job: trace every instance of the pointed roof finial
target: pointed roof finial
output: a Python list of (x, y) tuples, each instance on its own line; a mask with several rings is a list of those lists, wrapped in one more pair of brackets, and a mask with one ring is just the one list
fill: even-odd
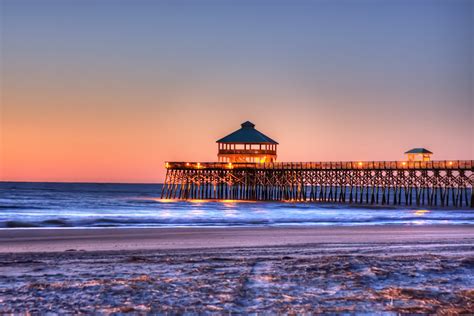
[(279, 143), (265, 135), (256, 129), (255, 128), (255, 124), (249, 121), (245, 121), (247, 122), (242, 123), (240, 129), (218, 140), (217, 139), (217, 143), (224, 143), (245, 144), (277, 144)]
[(251, 123), (253, 122), (247, 121), (241, 124), (242, 129), (243, 128), (254, 128), (255, 126), (255, 124)]

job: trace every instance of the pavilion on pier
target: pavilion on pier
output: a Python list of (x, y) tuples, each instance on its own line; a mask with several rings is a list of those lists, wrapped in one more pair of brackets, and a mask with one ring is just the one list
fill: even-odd
[(232, 163), (237, 162), (249, 162), (256, 163), (275, 162), (277, 158), (277, 142), (256, 129), (254, 124), (248, 121), (241, 124), (241, 128), (230, 134), (216, 141), (218, 145), (218, 162), (228, 162)]
[(431, 159), (432, 152), (424, 148), (414, 148), (410, 150), (405, 152), (408, 161), (430, 161)]

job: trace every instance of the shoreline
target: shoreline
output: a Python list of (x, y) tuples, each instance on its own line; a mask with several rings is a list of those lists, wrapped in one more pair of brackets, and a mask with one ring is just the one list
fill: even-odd
[(51, 228), (6, 229), (0, 230), (0, 253), (33, 253), (75, 251), (112, 251), (145, 250), (200, 249), (247, 247), (260, 247), (293, 246), (315, 244), (349, 244), (366, 243), (370, 244), (391, 243), (438, 242), (447, 243), (459, 243), (465, 240), (474, 240), (474, 225), (446, 225), (412, 226), (386, 225), (382, 226), (343, 226), (321, 227), (308, 226), (288, 227), (251, 227), (187, 228), (75, 228), (49, 229)]

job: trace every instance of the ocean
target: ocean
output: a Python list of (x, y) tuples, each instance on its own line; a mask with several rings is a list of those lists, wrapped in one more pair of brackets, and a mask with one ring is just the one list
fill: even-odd
[(293, 226), (297, 225), (314, 226), (389, 225), (399, 225), (474, 224), (474, 210), (465, 208), (454, 208), (382, 206), (370, 206), (343, 204), (313, 203), (222, 201), (177, 201), (160, 199), (161, 184), (42, 183), (0, 182), (0, 229), (19, 228), (67, 228), (122, 227), (212, 227), (265, 226)]

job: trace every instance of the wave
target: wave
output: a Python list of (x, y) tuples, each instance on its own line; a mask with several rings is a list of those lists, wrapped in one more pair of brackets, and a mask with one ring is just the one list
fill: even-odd
[(47, 227), (48, 225), (53, 226), (68, 227), (72, 227), (73, 225), (66, 220), (62, 219), (48, 219), (50, 220), (45, 220), (40, 223), (44, 226), (46, 225)]
[(104, 184), (66, 183), (52, 183), (46, 186), (42, 184), (35, 185), (30, 183), (21, 183), (24, 185), (6, 186), (1, 184), (6, 184), (0, 182), (0, 191), (9, 192), (23, 192), (27, 194), (36, 192), (41, 193), (45, 193), (49, 192), (56, 193), (71, 193), (76, 194), (81, 193), (104, 194), (125, 194), (148, 193), (161, 194), (162, 184)]
[(457, 219), (441, 217), (442, 218), (421, 218), (417, 217), (397, 218), (390, 218), (384, 217), (375, 219), (333, 219), (325, 218), (317, 220), (306, 218), (261, 219), (241, 219), (237, 220), (215, 219), (195, 219), (191, 220), (181, 219), (161, 219), (149, 218), (145, 219), (123, 218), (98, 218), (90, 219), (70, 220), (62, 218), (41, 220), (37, 221), (11, 220), (0, 223), (0, 227), (7, 228), (28, 228), (51, 227), (74, 227), (78, 228), (99, 227), (175, 227), (191, 226), (194, 227), (219, 226), (235, 227), (238, 226), (271, 226), (294, 225), (341, 225), (345, 226), (350, 225), (374, 225), (395, 224), (408, 225), (421, 220), (433, 224), (449, 222), (451, 224), (473, 224), (474, 217)]
[(40, 227), (42, 226), (34, 223), (21, 221), (7, 221), (4, 223), (4, 227), (7, 228), (31, 228)]
[(0, 205), (0, 209), (8, 210), (11, 209), (44, 209), (48, 209), (45, 207), (29, 205)]
[(474, 211), (465, 208), (424, 206), (425, 212), (416, 206), (340, 204), (325, 202), (290, 203), (278, 202), (223, 203), (217, 200), (195, 201), (168, 201), (164, 203), (158, 199), (162, 186), (157, 184), (84, 184), (32, 183), (0, 183), (0, 228), (31, 227), (125, 227), (230, 226), (270, 226), (293, 225), (379, 225), (388, 224), (401, 225), (420, 224), (424, 225), (437, 224), (454, 224), (461, 223), (474, 224)]
[(151, 199), (129, 199), (125, 201), (125, 203), (134, 204), (158, 204), (159, 202), (155, 200)]

